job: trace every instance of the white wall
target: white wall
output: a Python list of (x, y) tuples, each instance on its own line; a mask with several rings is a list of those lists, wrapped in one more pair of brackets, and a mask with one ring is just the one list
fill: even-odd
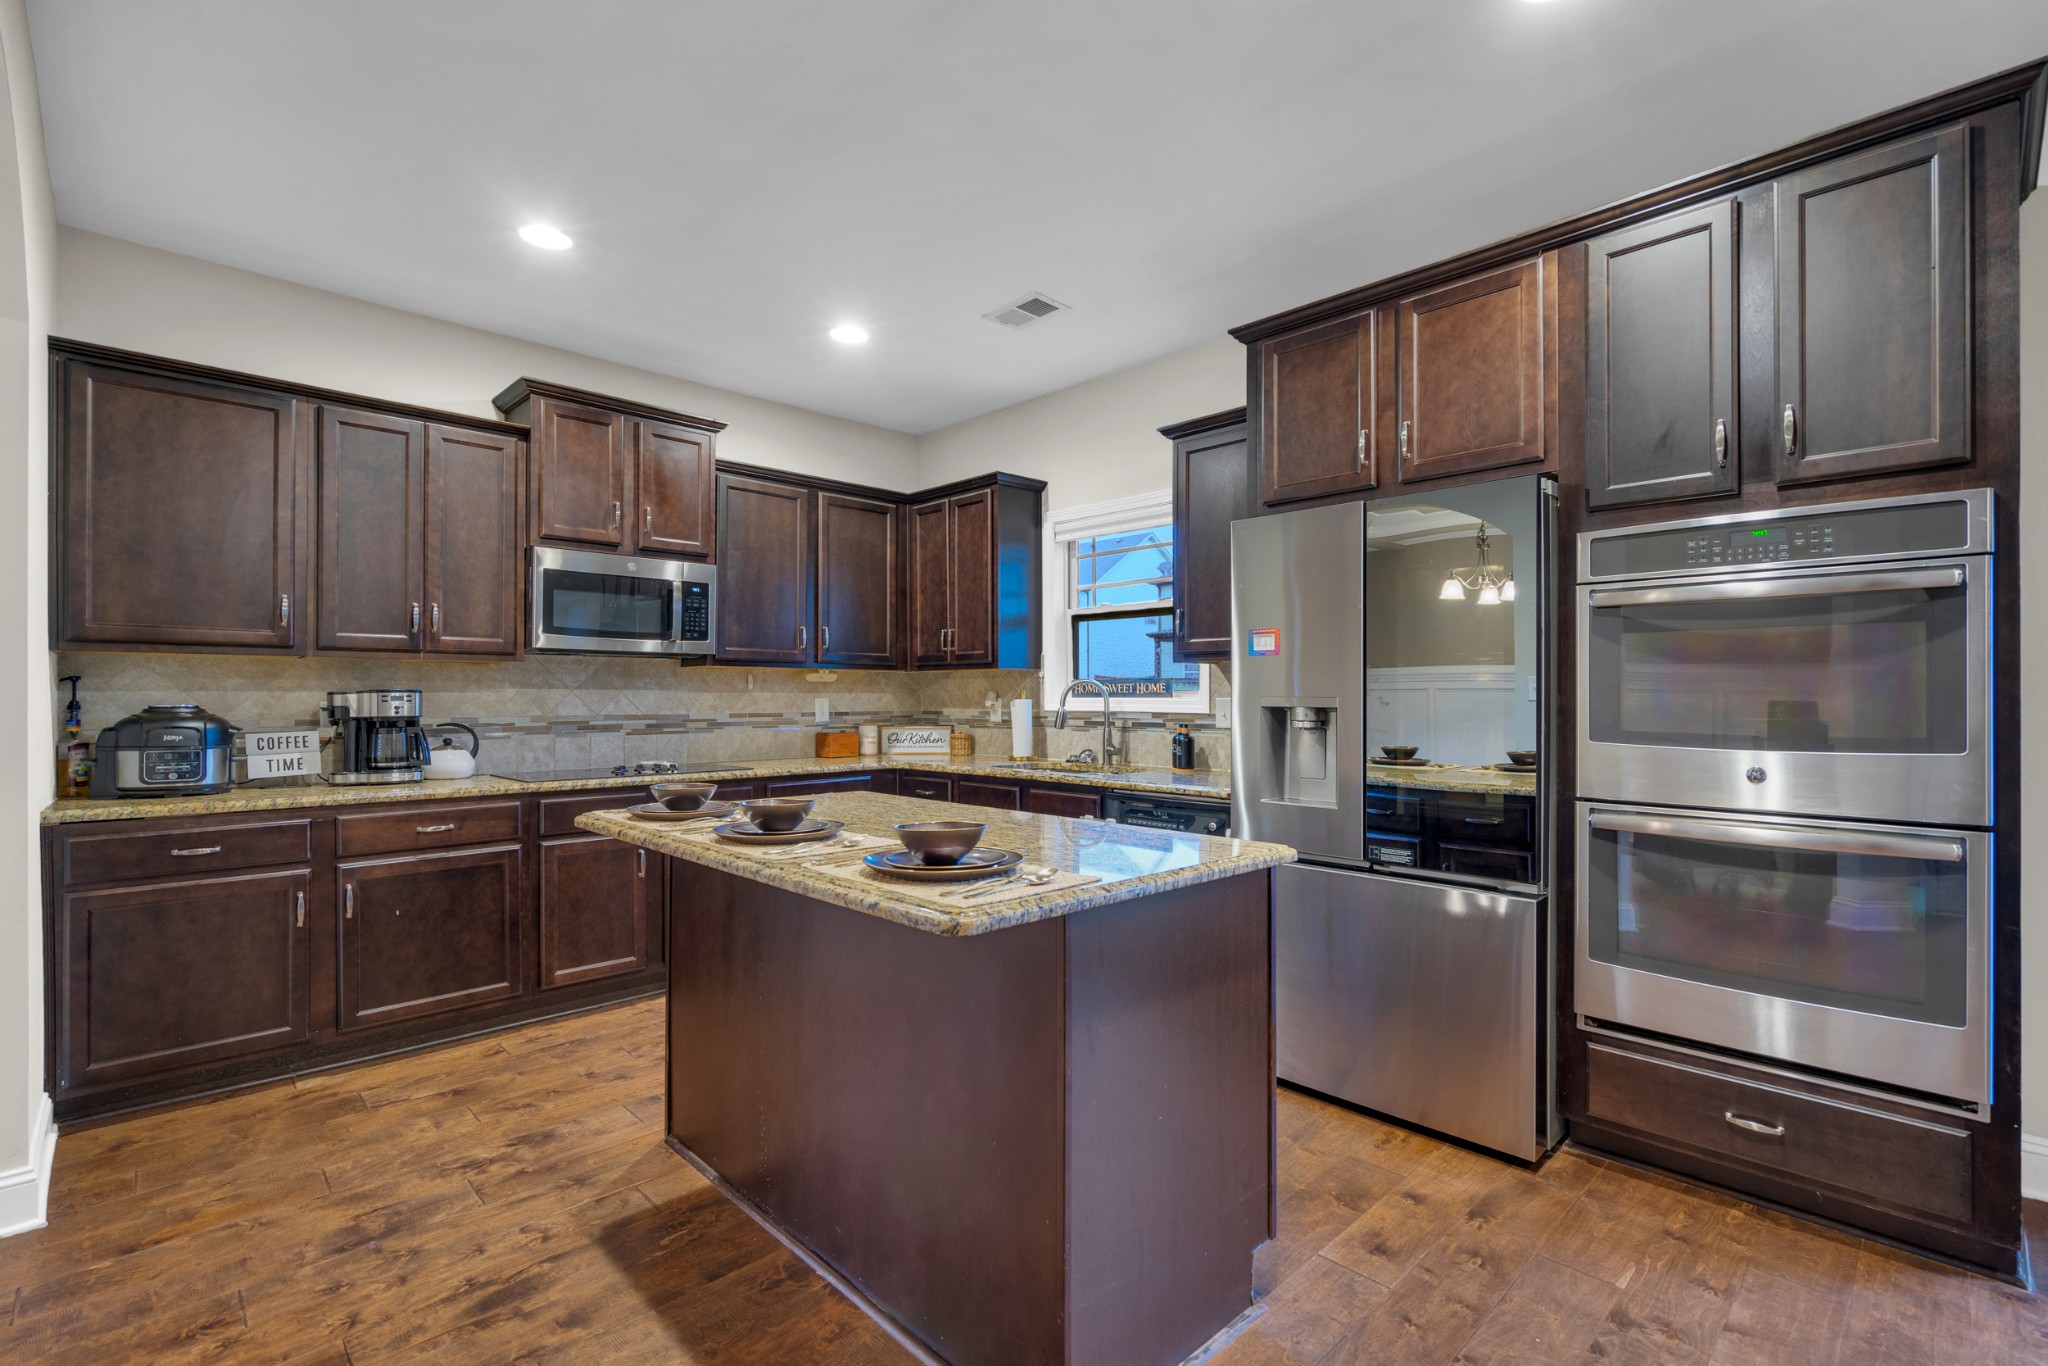
[(46, 629), (47, 555), (45, 522), (47, 390), (45, 344), (51, 310), (55, 225), (23, 0), (0, 0), (0, 56), (4, 56), (6, 98), (0, 108), (0, 308), (0, 715), (18, 719), (19, 730), (0, 745), (0, 1233), (40, 1222), (48, 1157), (47, 1104), (42, 1085), (40, 885), (36, 815), (53, 793), (54, 757), (49, 746), (52, 681)]
[(2000, 552), (2021, 554), (2030, 585), (2022, 601), (2023, 626), (2018, 663), (2028, 681), (2022, 727), (2024, 857), (2023, 861), (2022, 1062), (2023, 1129), (2045, 1143), (2028, 1161), (2029, 1195), (2048, 1200), (2048, 593), (2032, 586), (2032, 569), (2048, 558), (2048, 184), (2044, 184), (2022, 207), (2020, 215), (2021, 263), (2021, 447), (2022, 451), (2021, 546), (2000, 548)]
[(930, 486), (1000, 468), (1048, 480), (1047, 508), (1055, 510), (1165, 489), (1171, 484), (1170, 444), (1156, 432), (1159, 427), (1242, 405), (1246, 400), (1246, 351), (1235, 339), (1223, 337), (1174, 354), (1118, 371), (918, 438), (919, 484)]
[(232, 369), (267, 377), (486, 417), (496, 416), (490, 399), (520, 376), (534, 376), (729, 423), (719, 440), (720, 458), (907, 490), (915, 486), (915, 440), (907, 435), (649, 372), (67, 227), (58, 230), (55, 335)]

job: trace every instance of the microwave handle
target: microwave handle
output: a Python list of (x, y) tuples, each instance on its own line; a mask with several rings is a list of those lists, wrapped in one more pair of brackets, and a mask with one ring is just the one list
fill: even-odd
[(1788, 597), (1808, 597), (1832, 594), (1963, 587), (1968, 582), (1965, 566), (1951, 565), (1932, 569), (1885, 571), (1869, 573), (1749, 580), (1723, 583), (1632, 589), (1592, 589), (1587, 592), (1587, 605), (1596, 608)]
[(1946, 837), (1864, 832), (1846, 829), (1766, 825), (1722, 820), (1695, 820), (1596, 809), (1586, 816), (1589, 827), (1626, 833), (1767, 847), (1773, 849), (1917, 859), (1945, 863), (1964, 863), (1967, 847), (1964, 841)]

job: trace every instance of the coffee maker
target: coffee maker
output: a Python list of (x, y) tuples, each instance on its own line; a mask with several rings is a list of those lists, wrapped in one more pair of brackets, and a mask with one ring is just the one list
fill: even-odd
[(322, 710), (331, 726), (335, 763), (327, 781), (338, 784), (422, 782), (428, 757), (428, 743), (422, 721), (422, 693), (418, 690), (373, 690), (352, 692), (329, 692)]

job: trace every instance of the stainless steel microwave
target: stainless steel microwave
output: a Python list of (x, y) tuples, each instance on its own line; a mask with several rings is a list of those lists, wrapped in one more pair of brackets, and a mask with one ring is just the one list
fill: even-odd
[(659, 557), (535, 547), (530, 553), (528, 649), (540, 651), (709, 656), (715, 653), (716, 566)]

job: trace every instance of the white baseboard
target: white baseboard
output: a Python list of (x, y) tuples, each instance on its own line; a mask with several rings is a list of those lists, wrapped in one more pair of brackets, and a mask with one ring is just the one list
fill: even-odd
[(2048, 1202), (2048, 1137), (2023, 1134), (2021, 1142), (2022, 1169), (2021, 1174), (2023, 1198)]
[[(0, 1238), (44, 1227), (47, 1222), (47, 1203), (57, 1135), (53, 1119), (51, 1100), (47, 1094), (42, 1096), (30, 1144), (30, 1162), (22, 1167), (0, 1173)], [(2043, 1143), (2044, 1175), (2048, 1175), (2048, 1143)]]

